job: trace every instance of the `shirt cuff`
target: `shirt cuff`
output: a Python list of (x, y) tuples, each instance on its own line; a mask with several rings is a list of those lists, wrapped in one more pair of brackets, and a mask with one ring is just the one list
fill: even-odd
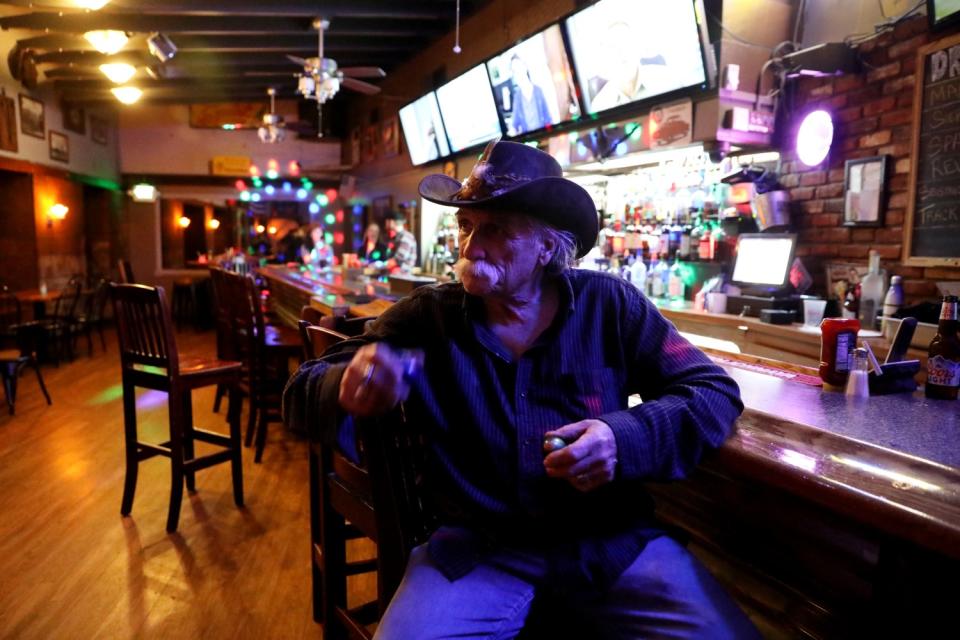
[(641, 444), (648, 441), (647, 427), (640, 419), (628, 410), (624, 410), (599, 416), (598, 419), (608, 424), (613, 432), (617, 447), (617, 477), (623, 479), (633, 479), (650, 477), (653, 469), (653, 462), (649, 451)]

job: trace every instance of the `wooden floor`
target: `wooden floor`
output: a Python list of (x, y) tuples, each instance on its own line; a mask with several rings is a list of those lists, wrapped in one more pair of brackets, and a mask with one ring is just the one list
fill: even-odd
[[(125, 518), (119, 514), (123, 479), (123, 440), (119, 363), (113, 336), (108, 336), (108, 352), (87, 357), (85, 344), (75, 362), (42, 369), (54, 403), (48, 408), (30, 371), (21, 380), (15, 417), (0, 407), (0, 638), (321, 638), (323, 629), (312, 621), (310, 603), (309, 507), (306, 443), (273, 423), (262, 464), (253, 465), (252, 449), (244, 449), (245, 508), (237, 509), (232, 500), (229, 465), (219, 465), (197, 473), (197, 494), (185, 494), (178, 533), (168, 535), (165, 530), (170, 478), (169, 461), (160, 457), (142, 462), (132, 516)], [(166, 394), (142, 390), (137, 400), (142, 438), (159, 442), (166, 439)], [(225, 432), (225, 402), (220, 415), (212, 413), (212, 389), (194, 393), (194, 412), (196, 425)], [(213, 353), (213, 334), (184, 333), (179, 336), (180, 351)], [(351, 585), (351, 595), (372, 594), (375, 587), (369, 580)]]

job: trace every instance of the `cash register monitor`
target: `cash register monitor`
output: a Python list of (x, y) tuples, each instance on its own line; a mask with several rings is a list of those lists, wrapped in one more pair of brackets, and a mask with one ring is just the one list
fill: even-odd
[(790, 270), (793, 262), (797, 238), (795, 234), (758, 234), (741, 234), (738, 239), (736, 258), (731, 279), (747, 293), (755, 295), (773, 295), (784, 290), (790, 283)]

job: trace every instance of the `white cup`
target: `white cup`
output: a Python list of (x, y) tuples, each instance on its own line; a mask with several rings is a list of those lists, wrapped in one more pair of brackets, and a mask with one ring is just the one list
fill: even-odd
[(711, 292), (706, 295), (706, 308), (709, 313), (718, 314), (726, 313), (727, 301), (727, 294), (716, 292)]
[(803, 299), (804, 325), (811, 327), (819, 327), (823, 319), (826, 305), (826, 300), (814, 299)]

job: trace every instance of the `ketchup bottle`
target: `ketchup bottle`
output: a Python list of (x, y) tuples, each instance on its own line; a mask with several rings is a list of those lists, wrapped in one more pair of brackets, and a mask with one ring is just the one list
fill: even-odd
[(819, 372), (821, 379), (827, 384), (842, 388), (847, 380), (850, 364), (850, 356), (856, 347), (860, 324), (857, 319), (825, 318), (821, 324), (821, 358)]

